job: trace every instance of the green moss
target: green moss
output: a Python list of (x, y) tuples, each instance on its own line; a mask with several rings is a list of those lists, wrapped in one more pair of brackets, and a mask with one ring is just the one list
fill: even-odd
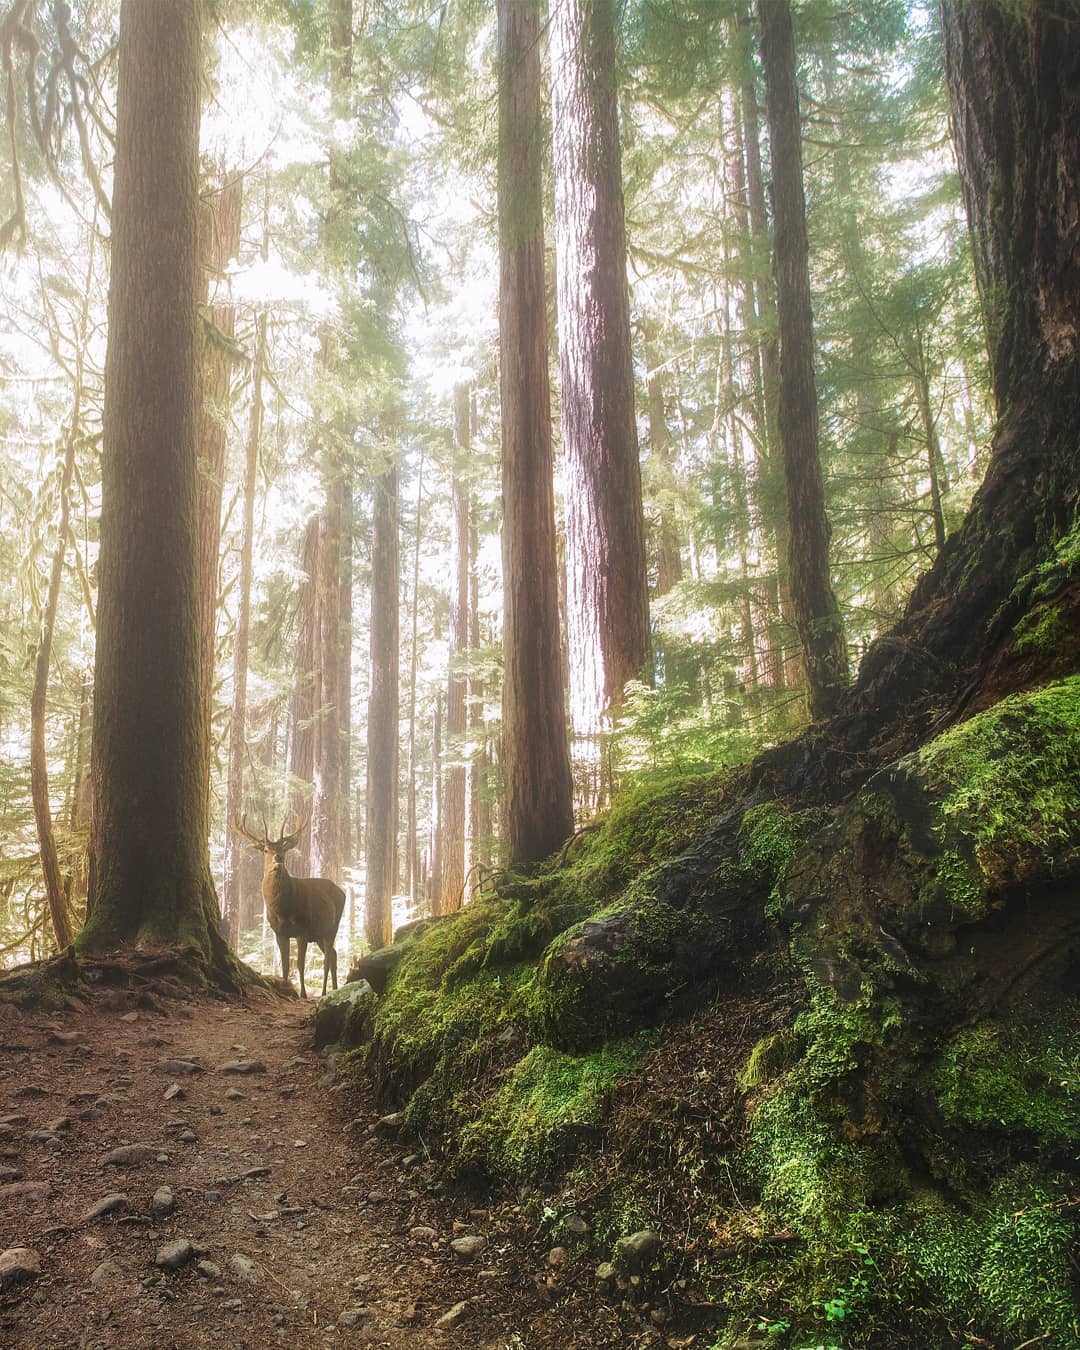
[(1052, 604), (1043, 604), (1030, 611), (1022, 617), (1015, 627), (1015, 649), (1018, 653), (1034, 655), (1059, 652), (1068, 636), (1063, 624), (1059, 608)]
[(583, 832), (564, 861), (554, 861), (533, 878), (512, 878), (500, 890), (510, 902), (500, 920), (494, 925), (479, 960), (491, 965), (537, 955), (560, 933), (611, 903), (636, 877), (677, 856), (693, 842), (722, 809), (739, 779), (729, 769), (716, 772), (674, 776), (649, 782), (620, 797), (612, 808)]
[(937, 738), (916, 755), (914, 767), (938, 805), (938, 818), (932, 828), (945, 847), (958, 834), (964, 843), (953, 849), (952, 865), (966, 875), (959, 898), (1024, 879), (1056, 854), (1080, 845), (1080, 675), (1031, 693), (1013, 696)]
[(962, 1030), (941, 1053), (931, 1078), (939, 1107), (947, 1120), (989, 1130), (1029, 1131), (1049, 1144), (1068, 1143), (1080, 1138), (1080, 1005), (1070, 999), (1052, 1018), (1025, 1025), (990, 1020)]
[(604, 1122), (606, 1106), (615, 1085), (635, 1071), (641, 1055), (651, 1048), (651, 1041), (640, 1037), (608, 1045), (589, 1055), (570, 1055), (543, 1045), (533, 1047), (517, 1064), (486, 1103), (479, 1117), (464, 1128), (460, 1149), (465, 1156), (477, 1155), (491, 1171), (515, 1179), (539, 1175), (579, 1146), (596, 1143)]
[(765, 1085), (793, 1066), (802, 1051), (804, 1041), (792, 1031), (784, 1030), (765, 1037), (756, 1044), (738, 1076), (738, 1083), (743, 1092), (748, 1093)]

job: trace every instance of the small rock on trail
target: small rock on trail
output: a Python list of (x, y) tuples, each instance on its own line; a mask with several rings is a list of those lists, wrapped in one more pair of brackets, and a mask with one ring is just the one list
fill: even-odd
[(162, 1269), (170, 1271), (176, 1270), (187, 1264), (195, 1255), (195, 1248), (190, 1239), (181, 1238), (160, 1246), (157, 1250), (154, 1264)]
[(102, 1167), (114, 1166), (123, 1167), (137, 1166), (150, 1161), (168, 1162), (168, 1155), (163, 1153), (157, 1147), (146, 1145), (133, 1144), (120, 1146), (112, 1150), (101, 1162)]
[(0, 1254), (0, 1290), (5, 1290), (16, 1284), (37, 1278), (41, 1273), (41, 1263), (39, 1254), (33, 1249), (25, 1247), (10, 1248)]

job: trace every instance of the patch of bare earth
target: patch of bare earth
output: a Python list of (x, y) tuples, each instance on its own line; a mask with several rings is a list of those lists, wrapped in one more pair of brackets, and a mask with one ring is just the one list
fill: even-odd
[[(595, 1252), (549, 1261), (549, 1244), (512, 1200), (444, 1191), (434, 1165), (390, 1127), (375, 1128), (379, 1113), (351, 1087), (344, 1092), (311, 1047), (311, 1007), (263, 995), (242, 1004), (192, 1000), (166, 980), (150, 993), (109, 992), (58, 1014), (0, 1005), (0, 1252), (29, 1250), (0, 1265), (0, 1346), (14, 1347), (388, 1346), (522, 1347), (526, 1350), (696, 1343), (655, 1329), (595, 1296)], [(463, 1237), (481, 1239), (470, 1257), (450, 1245)]]

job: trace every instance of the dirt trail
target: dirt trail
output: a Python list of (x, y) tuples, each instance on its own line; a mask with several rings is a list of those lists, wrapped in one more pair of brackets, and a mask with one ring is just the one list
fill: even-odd
[[(0, 1291), (0, 1346), (22, 1347), (383, 1346), (541, 1347), (672, 1344), (636, 1317), (624, 1322), (592, 1294), (593, 1257), (556, 1269), (520, 1207), (448, 1194), (416, 1145), (372, 1128), (378, 1116), (371, 1104), (333, 1086), (326, 1064), (311, 1048), (313, 1006), (265, 997), (242, 1004), (183, 1001), (163, 983), (152, 996), (107, 991), (94, 1005), (53, 1014), (0, 1004), (0, 1249), (33, 1248), (41, 1271)], [(463, 1236), (484, 1239), (472, 1260), (461, 1260), (449, 1243)], [(136, 1161), (105, 1162), (113, 1149), (143, 1145)], [(110, 1212), (90, 1218), (93, 1207), (110, 1194), (125, 1196)]]

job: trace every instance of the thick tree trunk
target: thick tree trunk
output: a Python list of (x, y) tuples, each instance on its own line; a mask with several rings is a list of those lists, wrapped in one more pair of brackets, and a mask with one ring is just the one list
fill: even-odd
[(849, 677), (842, 622), (831, 584), (828, 551), (829, 535), (818, 443), (818, 419), (813, 360), (813, 337), (801, 149), (801, 132), (790, 0), (758, 0), (773, 176), (774, 243), (773, 264), (776, 282), (780, 340), (778, 428), (784, 463), (790, 534), (790, 574), (796, 621), (806, 661), (810, 710), (814, 718), (828, 717), (835, 710)]
[(502, 415), (502, 460), (504, 616), (503, 745), (505, 800), (503, 843), (511, 867), (531, 864), (552, 853), (573, 831), (572, 792), (561, 670), (543, 244), (539, 38), (539, 5), (532, 0), (498, 0), (498, 15), (500, 307), (500, 392)]
[(84, 949), (99, 949), (127, 940), (191, 944), (221, 977), (232, 977), (227, 947), (218, 930), (218, 909), (207, 853), (206, 759), (208, 727), (200, 675), (196, 407), (197, 179), (200, 35), (198, 7), (187, 0), (123, 0), (120, 24), (118, 105), (105, 392), (99, 597), (92, 760), (93, 808), (87, 924), (78, 940)]
[(454, 392), (454, 424), (455, 462), (451, 493), (451, 570), (449, 652), (450, 670), (447, 681), (446, 726), (448, 761), (444, 778), (442, 871), (439, 883), (441, 912), (450, 913), (461, 907), (464, 889), (467, 816), (466, 805), (466, 767), (462, 752), (467, 725), (467, 675), (453, 669), (455, 660), (460, 660), (469, 646), (468, 582), (469, 504), (468, 490), (461, 475), (471, 450), (471, 427), (470, 390), (468, 384), (458, 384)]
[(392, 938), (392, 896), (396, 870), (398, 802), (399, 637), (398, 473), (394, 466), (375, 480), (373, 508), (369, 702), (368, 707), (366, 822), (366, 889), (365, 938), (372, 949), (386, 946)]
[(630, 339), (625, 234), (618, 128), (613, 0), (559, 0), (551, 17), (552, 98), (556, 186), (556, 231), (563, 444), (567, 479), (568, 616), (570, 660), (570, 711), (576, 733), (596, 737), (629, 680), (646, 676), (650, 650), (644, 535)]
[(254, 534), (254, 512), (259, 449), (263, 415), (262, 384), (265, 361), (267, 317), (264, 311), (257, 317), (255, 354), (252, 378), (252, 401), (246, 449), (243, 497), (244, 509), (233, 672), (233, 694), (230, 726), (226, 808), (226, 843), (223, 886), (223, 913), (229, 941), (235, 949), (240, 931), (244, 841), (232, 826), (243, 810), (243, 782), (246, 751), (247, 689)]
[(353, 630), (353, 543), (354, 523), (353, 478), (351, 466), (344, 466), (339, 483), (341, 510), (341, 568), (339, 614), (339, 659), (338, 690), (339, 695), (340, 777), (339, 841), (342, 864), (346, 864), (352, 855), (352, 819), (349, 805), (352, 787), (352, 652)]

